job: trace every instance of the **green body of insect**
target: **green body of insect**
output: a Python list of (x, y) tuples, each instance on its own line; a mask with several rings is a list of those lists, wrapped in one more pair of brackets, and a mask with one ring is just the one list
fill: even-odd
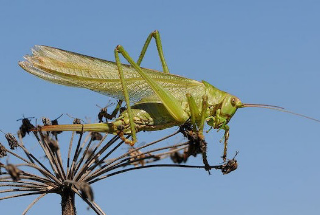
[[(163, 104), (159, 101), (155, 100), (153, 101), (149, 98), (143, 99), (131, 106), (131, 111), (136, 130), (137, 131), (155, 131), (175, 126), (179, 126), (186, 122), (191, 116), (190, 106), (187, 99), (188, 97), (184, 94), (184, 99), (178, 100), (181, 105), (183, 112), (186, 117), (179, 121), (172, 117)], [(205, 82), (199, 84), (197, 94), (192, 95), (195, 100), (195, 104), (197, 105), (195, 112), (197, 112), (195, 119), (195, 123), (199, 126), (201, 122), (202, 100), (203, 95), (208, 95), (208, 107), (204, 113), (204, 117), (208, 124), (216, 128), (220, 128), (223, 124), (226, 128), (226, 123), (230, 120), (236, 109), (235, 107), (231, 108), (231, 111), (225, 113), (220, 111), (222, 106), (229, 106), (223, 103), (228, 103), (232, 106), (231, 102), (229, 98), (234, 98), (234, 104), (237, 99), (229, 94), (214, 88), (213, 86)], [(48, 126), (43, 127), (43, 131), (66, 130), (80, 131), (84, 128), (84, 131), (93, 131), (117, 134), (119, 127), (123, 127), (123, 132), (126, 134), (131, 134), (128, 109), (120, 114), (115, 121), (107, 123), (101, 123), (78, 125), (70, 125)], [(203, 93), (204, 92), (209, 92), (211, 91), (215, 91), (215, 95)], [(216, 119), (217, 113), (218, 112), (220, 113), (220, 117)]]
[[(138, 61), (135, 63), (125, 50), (121, 46), (117, 46), (115, 50), (116, 63), (45, 46), (36, 46), (33, 50), (33, 56), (25, 56), (26, 61), (18, 62), (21, 67), (32, 74), (49, 81), (59, 84), (76, 87), (86, 88), (109, 96), (121, 100), (125, 100), (127, 105), (127, 110), (121, 113), (113, 122), (79, 125), (65, 125), (45, 126), (41, 127), (43, 131), (59, 131), (63, 130), (80, 131), (91, 131), (104, 132), (116, 134), (132, 134), (133, 141), (125, 140), (132, 145), (136, 142), (136, 131), (154, 131), (174, 126), (179, 126), (190, 120), (193, 130), (198, 132), (202, 138), (203, 127), (205, 122), (215, 129), (221, 129), (225, 130), (224, 138), (225, 140), (224, 160), (226, 156), (227, 141), (229, 136), (229, 128), (227, 124), (238, 108), (246, 106), (236, 97), (218, 89), (204, 81), (200, 82), (179, 76), (170, 74), (164, 58), (161, 43), (160, 36), (158, 31), (154, 31), (149, 36), (142, 50)], [(140, 65), (149, 44), (152, 38), (155, 38), (158, 51), (163, 68), (163, 72), (159, 72), (154, 70), (141, 68)], [(130, 65), (120, 64), (119, 53), (128, 61)]]

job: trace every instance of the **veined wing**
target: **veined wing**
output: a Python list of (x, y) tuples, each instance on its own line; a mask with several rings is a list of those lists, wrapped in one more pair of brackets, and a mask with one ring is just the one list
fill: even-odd
[[(47, 46), (35, 46), (32, 50), (32, 55), (25, 56), (26, 61), (19, 62), (19, 65), (28, 72), (43, 79), (51, 82), (68, 86), (86, 88), (114, 98), (123, 100), (124, 98), (116, 64), (113, 62), (75, 53)], [(175, 75), (165, 73), (149, 69), (142, 68), (142, 70), (163, 87), (173, 94), (178, 100), (184, 100), (186, 93), (198, 92), (204, 88), (202, 83), (194, 80)], [(126, 83), (128, 87), (130, 101), (135, 102), (147, 97), (151, 97), (155, 94), (143, 78), (129, 65), (123, 64), (123, 71)]]

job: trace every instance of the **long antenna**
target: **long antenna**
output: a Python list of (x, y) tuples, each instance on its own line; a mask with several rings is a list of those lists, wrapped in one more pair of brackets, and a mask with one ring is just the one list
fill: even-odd
[(279, 109), (285, 109), (282, 107), (273, 105), (263, 104), (254, 104), (246, 103), (245, 105), (244, 103), (242, 107), (271, 107)]
[(282, 107), (272, 105), (260, 104), (244, 104), (240, 107), (252, 107), (263, 108), (275, 110), (291, 114), (302, 117), (307, 118), (307, 119), (315, 121), (320, 123), (320, 120), (314, 118), (301, 114), (290, 111), (287, 110)]

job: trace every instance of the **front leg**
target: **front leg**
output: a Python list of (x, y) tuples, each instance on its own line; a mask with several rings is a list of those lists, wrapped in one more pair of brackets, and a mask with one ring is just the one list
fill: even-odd
[[(199, 109), (195, 102), (194, 98), (190, 94), (186, 94), (189, 106), (190, 111), (190, 115), (192, 127), (192, 131), (189, 131), (190, 136), (188, 137), (191, 143), (199, 147), (200, 151), (202, 155), (203, 163), (205, 167), (205, 169), (210, 175), (210, 170), (211, 168), (208, 162), (207, 157), (207, 144), (204, 137), (203, 132), (203, 131), (205, 120), (206, 113), (208, 105), (208, 98), (205, 94), (202, 98), (202, 106), (201, 113), (199, 113)], [(199, 122), (199, 118), (200, 116), (200, 120)], [(197, 127), (198, 124), (198, 129)]]
[(227, 148), (229, 136), (229, 126), (227, 125), (225, 125), (223, 129), (225, 130), (224, 137), (224, 150), (223, 155), (222, 157), (224, 162), (226, 161), (227, 155)]
[(224, 150), (223, 155), (222, 157), (224, 162), (226, 162), (227, 154), (227, 148), (229, 136), (229, 131), (230, 129), (228, 125), (225, 124), (227, 124), (227, 120), (219, 115), (221, 110), (220, 110), (219, 108), (216, 112), (216, 116), (214, 117), (215, 121), (215, 126), (219, 126), (218, 132), (219, 131), (222, 129), (225, 131), (224, 136)]
[[(220, 114), (221, 110), (219, 108), (215, 113), (215, 115), (213, 116), (208, 117), (206, 120), (207, 120), (209, 125), (213, 127), (214, 129), (218, 129), (219, 132), (222, 128), (225, 131), (223, 139), (224, 139), (224, 150), (223, 155), (222, 157), (224, 162), (226, 161), (227, 153), (227, 148), (229, 136), (229, 131), (230, 129), (228, 125), (227, 126), (227, 121), (223, 116), (222, 118)], [(221, 143), (221, 140), (220, 141)]]

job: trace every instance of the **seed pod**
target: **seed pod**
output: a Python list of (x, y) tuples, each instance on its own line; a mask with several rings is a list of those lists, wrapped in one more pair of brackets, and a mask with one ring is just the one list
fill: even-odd
[[(78, 118), (74, 118), (73, 123), (74, 124), (81, 124), (81, 120)], [(81, 134), (81, 131), (76, 131), (77, 134)]]
[(1, 168), (4, 167), (4, 163), (3, 165), (0, 161), (0, 175), (2, 175), (2, 171)]
[[(93, 156), (94, 156), (93, 152), (94, 154), (94, 148), (89, 148), (85, 155), (85, 158), (88, 159)], [(100, 158), (96, 157), (95, 156), (94, 161), (96, 164), (99, 163), (99, 159)], [(102, 164), (98, 165), (101, 166), (101, 165)]]
[(233, 171), (237, 169), (238, 166), (237, 161), (238, 160), (233, 159), (229, 160), (225, 165), (223, 165), (221, 170), (223, 174), (223, 175), (228, 174)]
[(8, 133), (4, 135), (6, 136), (5, 137), (7, 140), (11, 150), (13, 150), (18, 147), (18, 142), (14, 136), (12, 135), (14, 134)]
[(90, 185), (86, 182), (79, 182), (79, 185), (81, 193), (83, 197), (88, 199), (89, 201), (93, 201), (94, 197), (93, 191)]
[[(55, 119), (51, 121), (51, 120), (45, 117), (42, 117), (42, 121), (44, 125), (44, 126), (51, 125), (58, 125), (58, 119), (62, 116), (64, 115), (62, 113), (60, 116)], [(51, 132), (53, 136), (55, 136), (57, 140), (57, 136), (57, 135), (63, 132), (61, 131), (53, 131)]]
[(59, 145), (57, 141), (51, 138), (49, 138), (47, 139), (48, 143), (48, 144), (52, 152), (56, 152), (59, 148)]
[(19, 129), (19, 131), (21, 135), (22, 138), (25, 137), (26, 134), (30, 134), (28, 133), (32, 130), (31, 129), (35, 128), (33, 124), (31, 124), (30, 120), (27, 118), (23, 118), (22, 120), (22, 124)]
[(100, 140), (102, 140), (103, 137), (102, 136), (99, 132), (92, 132), (91, 135), (91, 141)]
[[(143, 166), (145, 165), (145, 161), (144, 158), (146, 157), (144, 153), (139, 150), (137, 151), (133, 148), (134, 149), (129, 149), (130, 164), (135, 165), (133, 166), (138, 167), (139, 165)], [(140, 161), (135, 161), (135, 160), (139, 160)]]
[[(58, 125), (58, 119), (62, 116), (62, 115), (57, 118), (51, 121), (52, 125)], [(55, 136), (57, 136), (57, 134), (61, 134), (63, 132), (61, 131), (55, 131), (51, 133)]]
[(42, 121), (44, 126), (51, 125), (52, 125), (52, 123), (50, 119), (45, 117), (42, 117)]
[(74, 118), (73, 124), (81, 124), (81, 120), (78, 118)]
[(7, 151), (5, 147), (0, 143), (0, 158), (1, 158), (7, 155)]
[[(182, 164), (180, 163), (185, 162), (184, 156), (185, 158), (184, 154), (179, 153), (179, 151), (173, 151), (175, 152), (171, 152), (170, 157), (174, 164), (175, 163)], [(177, 148), (173, 148), (172, 151), (176, 149)]]
[(15, 182), (20, 180), (20, 176), (22, 172), (14, 165), (13, 164), (9, 164), (5, 166), (5, 168), (10, 175), (13, 181)]
[(234, 157), (233, 158), (233, 159), (228, 160), (228, 162), (227, 163), (222, 165), (221, 168), (221, 172), (222, 170), (223, 175), (228, 174), (233, 171), (237, 169), (238, 165), (237, 160), (234, 158), (237, 156), (238, 152), (239, 151), (237, 151)]

